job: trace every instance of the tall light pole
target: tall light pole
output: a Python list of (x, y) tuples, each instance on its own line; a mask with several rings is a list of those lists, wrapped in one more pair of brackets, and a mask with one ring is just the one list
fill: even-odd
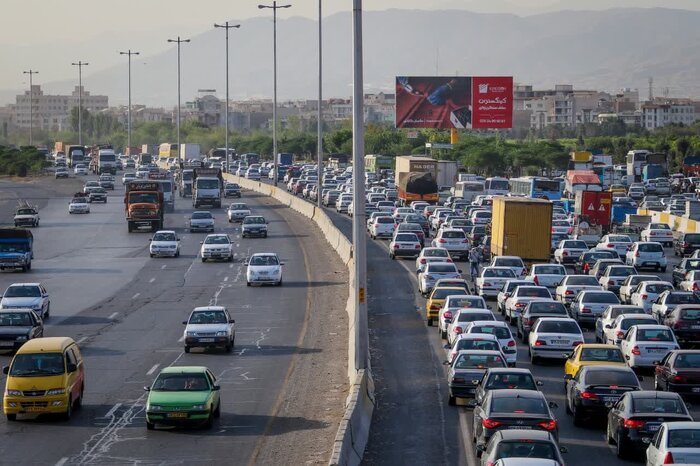
[(277, 5), (277, 1), (273, 1), (273, 5), (267, 5), (259, 4), (257, 8), (261, 9), (268, 8), (273, 10), (273, 93), (273, 170), (274, 184), (276, 187), (278, 179), (277, 158), (277, 137), (276, 133), (277, 127), (277, 66), (276, 15), (277, 9), (284, 8), (290, 8), (292, 4)]
[(33, 75), (40, 73), (31, 69), (27, 71), (23, 71), (24, 74), (29, 74), (30, 84), (29, 96), (30, 108), (30, 122), (29, 141), (29, 145), (32, 146), (33, 144)]
[(132, 52), (130, 49), (126, 52), (118, 52), (122, 55), (128, 55), (128, 145), (128, 149), (130, 153), (132, 145), (131, 136), (132, 131), (131, 102), (131, 56), (141, 54), (138, 52)]
[(181, 152), (180, 133), (180, 114), (181, 100), (180, 65), (180, 51), (182, 43), (188, 43), (191, 41), (188, 39), (181, 39), (179, 35), (176, 39), (168, 39), (167, 42), (172, 43), (177, 43), (177, 86), (178, 90), (177, 117), (177, 136), (178, 158), (181, 165), (183, 161)]
[(240, 28), (240, 24), (230, 26), (228, 21), (222, 25), (214, 23), (214, 28), (225, 28), (225, 33), (226, 45), (225, 50), (226, 56), (225, 60), (226, 66), (225, 74), (226, 78), (226, 98), (225, 117), (226, 121), (225, 126), (225, 139), (226, 161), (226, 171), (229, 172), (231, 163), (229, 153), (229, 29), (236, 28)]
[[(322, 187), (323, 163), (323, 157), (322, 152), (323, 148), (322, 139), (322, 0), (318, 0), (318, 51), (319, 55), (318, 60), (318, 103), (317, 126), (317, 156), (318, 188)], [(322, 201), (319, 188), (317, 191), (317, 205), (320, 209), (322, 206)]]
[(79, 137), (79, 145), (83, 145), (82, 132), (82, 66), (89, 66), (89, 63), (80, 61), (76, 63), (72, 63), (73, 66), (78, 66), (79, 72), (79, 94), (78, 117), (78, 123), (79, 129), (78, 127)]
[(362, 0), (353, 0), (353, 202), (355, 215), (353, 215), (353, 248), (355, 287), (355, 301), (356, 316), (355, 327), (357, 343), (355, 353), (356, 369), (366, 369), (368, 362), (368, 341), (367, 318), (366, 289), (366, 250), (365, 211), (364, 154), (363, 66), (362, 31)]

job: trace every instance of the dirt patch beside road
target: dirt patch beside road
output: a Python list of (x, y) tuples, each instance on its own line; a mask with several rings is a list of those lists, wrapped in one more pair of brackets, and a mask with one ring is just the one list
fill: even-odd
[[(18, 177), (0, 177), (0, 225), (12, 224), (15, 208), (19, 200), (26, 200), (40, 208), (45, 208), (51, 198), (68, 198), (83, 188), (84, 178), (56, 179), (52, 176), (22, 178)], [(66, 203), (66, 211), (68, 206)]]

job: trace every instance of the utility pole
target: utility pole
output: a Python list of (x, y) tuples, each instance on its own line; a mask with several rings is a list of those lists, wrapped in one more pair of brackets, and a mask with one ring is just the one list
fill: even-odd
[(230, 26), (228, 21), (222, 25), (214, 23), (214, 28), (225, 28), (225, 34), (226, 45), (225, 49), (226, 56), (225, 58), (226, 68), (225, 72), (226, 86), (225, 128), (225, 139), (226, 161), (226, 171), (230, 172), (231, 163), (229, 153), (229, 29), (236, 28), (240, 28), (239, 24)]
[(323, 152), (322, 129), (322, 0), (318, 0), (318, 48), (319, 52), (318, 65), (318, 103), (317, 126), (317, 171), (318, 175), (317, 190), (317, 205), (320, 209), (322, 206), (321, 192), (323, 169)]
[(29, 74), (30, 84), (29, 96), (30, 108), (30, 122), (29, 141), (29, 145), (32, 146), (33, 144), (33, 75), (40, 73), (31, 69), (27, 71), (23, 71), (24, 74)]
[(182, 165), (183, 161), (181, 152), (180, 131), (180, 123), (181, 119), (180, 115), (181, 105), (181, 81), (180, 74), (181, 72), (180, 61), (181, 43), (188, 43), (191, 41), (188, 39), (181, 39), (179, 35), (176, 40), (174, 39), (168, 39), (167, 42), (172, 43), (177, 43), (177, 91), (178, 95), (177, 114), (177, 138), (178, 156), (178, 160)]
[(79, 89), (78, 122), (79, 141), (79, 145), (83, 145), (82, 132), (82, 89), (83, 91), (82, 84), (82, 66), (89, 66), (89, 63), (80, 61), (76, 63), (72, 63), (73, 66), (78, 66), (79, 70)]
[(130, 49), (126, 52), (118, 52), (122, 55), (128, 55), (128, 145), (128, 149), (130, 153), (132, 144), (131, 136), (132, 132), (131, 101), (131, 56), (141, 54), (138, 52), (132, 52)]

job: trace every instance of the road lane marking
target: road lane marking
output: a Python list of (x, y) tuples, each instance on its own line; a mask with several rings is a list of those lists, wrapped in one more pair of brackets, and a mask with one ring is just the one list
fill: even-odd
[(156, 278), (154, 277), (150, 279), (149, 282), (150, 283), (151, 283), (155, 282)]
[(156, 371), (160, 364), (156, 363), (158, 364), (153, 365), (146, 374), (146, 375), (150, 376), (151, 375)]
[(67, 457), (62, 457), (56, 464), (55, 462), (55, 466), (62, 466), (67, 462), (69, 458)]
[(139, 297), (141, 293), (139, 292), (138, 292), (134, 294), (131, 299), (135, 299)]
[(115, 319), (115, 318), (119, 313), (117, 312), (115, 312), (111, 314), (108, 318), (111, 320)]
[(89, 337), (85, 336), (81, 338), (77, 341), (77, 345), (78, 343), (79, 345), (86, 341), (88, 338)]
[(106, 413), (104, 417), (107, 418), (113, 417), (115, 413), (122, 405), (122, 403), (117, 403)]
[(178, 340), (178, 342), (183, 342), (185, 338), (184, 333)]
[(225, 276), (227, 277), (224, 277), (223, 281), (226, 282), (229, 280), (229, 276)]
[(166, 269), (167, 265), (163, 265), (162, 264), (161, 269)]

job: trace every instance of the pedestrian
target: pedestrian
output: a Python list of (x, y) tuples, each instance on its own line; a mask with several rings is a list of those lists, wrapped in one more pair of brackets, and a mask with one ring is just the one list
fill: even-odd
[(479, 274), (479, 264), (482, 259), (481, 246), (476, 246), (471, 249), (469, 253), (470, 271), (471, 279), (474, 280)]

